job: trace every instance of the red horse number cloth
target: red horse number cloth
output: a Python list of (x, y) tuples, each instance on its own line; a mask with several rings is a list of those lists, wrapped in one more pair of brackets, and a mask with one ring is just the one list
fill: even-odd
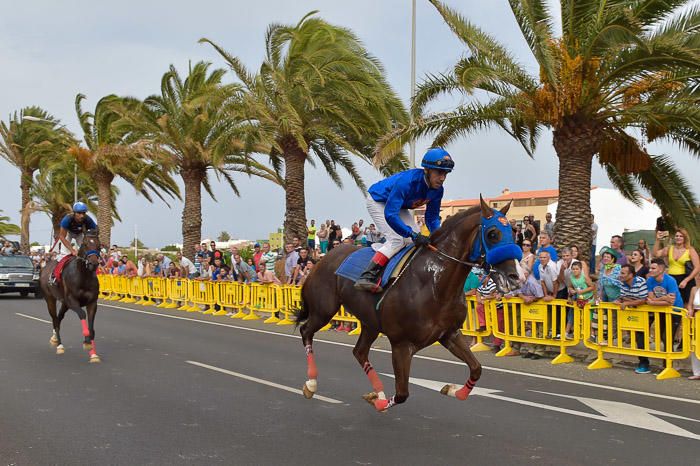
[(54, 267), (53, 275), (56, 281), (56, 282), (60, 282), (61, 280), (62, 271), (66, 264), (71, 261), (73, 257), (72, 255), (68, 255), (64, 257), (57, 263), (57, 264), (55, 268)]

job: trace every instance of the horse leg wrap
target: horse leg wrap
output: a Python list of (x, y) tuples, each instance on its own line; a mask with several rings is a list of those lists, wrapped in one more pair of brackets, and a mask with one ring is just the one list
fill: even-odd
[(394, 400), (394, 399), (393, 395), (390, 400), (383, 399), (379, 399), (375, 400), (374, 405), (376, 410), (380, 412), (388, 410), (390, 408), (396, 404)]
[(372, 386), (374, 391), (378, 394), (384, 390), (383, 384), (379, 378), (376, 372), (369, 361), (364, 363), (363, 368)]
[(92, 357), (96, 356), (96, 354), (95, 343), (93, 339), (91, 342), (92, 347), (89, 352), (90, 357)]
[(460, 400), (465, 400), (473, 389), (477, 381), (470, 378), (465, 384), (462, 388), (458, 389), (455, 393), (455, 397)]
[(82, 332), (84, 337), (89, 337), (90, 335), (90, 333), (88, 325), (86, 320), (85, 319), (81, 319)]
[(307, 360), (307, 376), (311, 379), (316, 379), (318, 373), (316, 365), (314, 358), (313, 351), (308, 344), (306, 348)]

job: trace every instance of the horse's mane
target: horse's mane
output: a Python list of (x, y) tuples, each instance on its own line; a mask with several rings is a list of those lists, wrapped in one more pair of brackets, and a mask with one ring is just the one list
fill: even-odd
[(479, 204), (466, 210), (458, 212), (458, 213), (451, 216), (443, 222), (441, 226), (432, 236), (432, 241), (439, 241), (445, 236), (449, 234), (456, 226), (464, 221), (468, 217), (475, 213), (480, 212), (481, 208)]

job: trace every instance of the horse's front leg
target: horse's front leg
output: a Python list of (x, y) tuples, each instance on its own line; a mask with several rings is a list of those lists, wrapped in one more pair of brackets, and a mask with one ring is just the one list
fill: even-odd
[(50, 339), (50, 344), (56, 347), (56, 354), (64, 354), (65, 350), (62, 344), (60, 334), (60, 328), (61, 322), (67, 310), (67, 307), (62, 301), (60, 309), (57, 314), (56, 307), (57, 301), (52, 295), (46, 299), (53, 326), (52, 335)]
[(378, 399), (386, 399), (383, 384), (369, 361), (369, 352), (372, 344), (377, 338), (380, 332), (375, 328), (373, 328), (369, 325), (362, 325), (360, 336), (353, 350), (353, 354), (358, 362), (362, 367), (372, 386), (373, 392), (363, 395), (363, 399), (372, 404)]
[(93, 347), (91, 338), (91, 334), (89, 326), (87, 320), (86, 312), (82, 308), (79, 301), (73, 297), (67, 297), (66, 302), (67, 306), (71, 309), (78, 315), (81, 324), (82, 332), (84, 338), (83, 345), (83, 349), (93, 351)]
[(97, 355), (95, 345), (95, 333), (94, 322), (96, 314), (97, 308), (97, 301), (94, 301), (86, 306), (87, 311), (89, 335), (86, 339), (86, 345), (84, 342), (85, 348), (89, 350), (90, 359), (90, 363), (97, 363), (101, 362), (101, 358)]
[(395, 387), (396, 393), (388, 400), (377, 399), (374, 403), (376, 409), (381, 412), (385, 411), (397, 404), (405, 402), (409, 395), (408, 387), (409, 383), (410, 368), (413, 352), (410, 345), (406, 343), (396, 345), (392, 345), (392, 362), (395, 378)]
[(465, 400), (473, 389), (476, 383), (480, 378), (482, 370), (481, 365), (467, 345), (465, 340), (460, 331), (456, 331), (440, 339), (440, 343), (459, 359), (463, 361), (469, 366), (470, 371), (470, 375), (465, 385), (460, 388), (452, 384), (444, 386), (441, 391), (442, 394), (455, 397), (460, 400)]

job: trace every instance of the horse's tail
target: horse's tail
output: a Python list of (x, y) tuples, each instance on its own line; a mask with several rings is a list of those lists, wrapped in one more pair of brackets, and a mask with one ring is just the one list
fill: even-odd
[(294, 320), (295, 324), (295, 329), (302, 323), (306, 321), (309, 317), (309, 311), (304, 303), (303, 294), (303, 286), (302, 288), (301, 298), (298, 306), (294, 307), (292, 311), (295, 318)]

